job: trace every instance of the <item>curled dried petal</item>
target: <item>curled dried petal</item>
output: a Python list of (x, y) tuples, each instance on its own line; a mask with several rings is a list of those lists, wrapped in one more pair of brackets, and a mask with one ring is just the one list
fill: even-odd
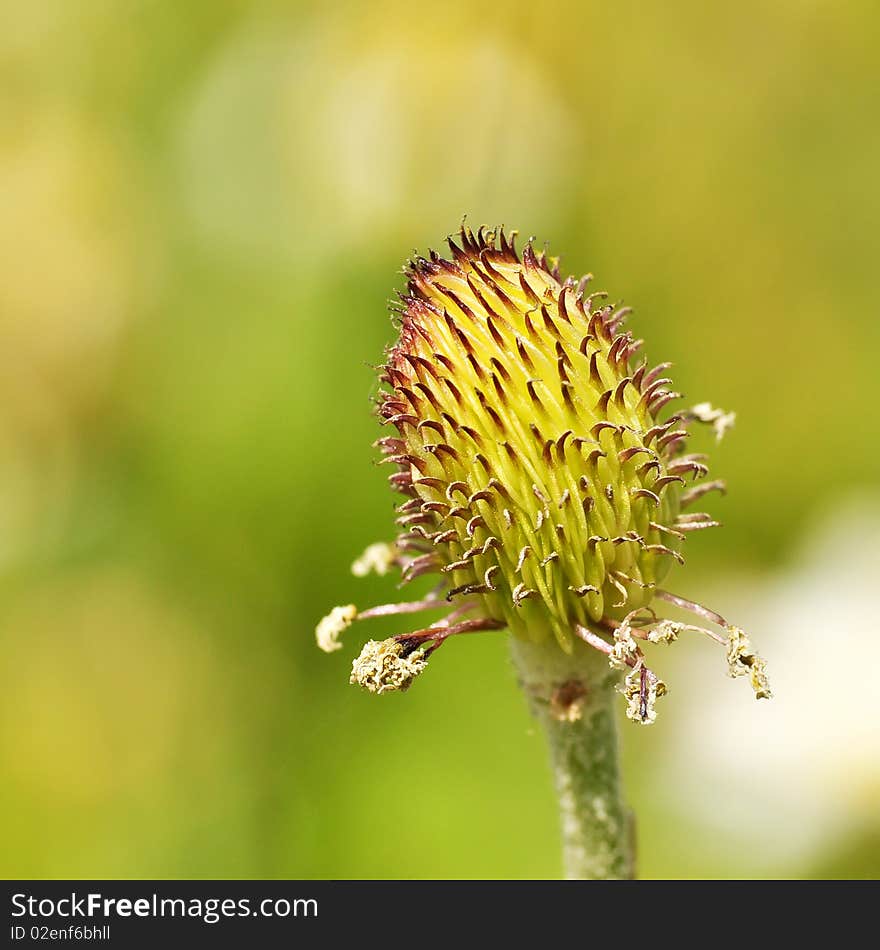
[(383, 542), (378, 542), (368, 546), (364, 551), (353, 563), (351, 567), (352, 574), (358, 577), (363, 577), (373, 572), (383, 577), (398, 560), (398, 552), (394, 545)]
[(315, 632), (317, 644), (324, 652), (333, 652), (342, 648), (339, 638), (357, 617), (357, 608), (352, 604), (342, 606), (338, 606), (332, 609), (330, 613), (321, 620), (317, 626)]
[(749, 638), (740, 628), (730, 627), (728, 641), (727, 658), (730, 677), (749, 676), (751, 684), (757, 698), (771, 698), (771, 691), (768, 677), (766, 671), (766, 662), (752, 648)]
[(621, 690), (627, 702), (626, 717), (642, 725), (650, 725), (657, 719), (656, 700), (666, 694), (666, 685), (641, 664), (628, 673), (624, 680)]
[(426, 669), (428, 652), (420, 647), (413, 650), (409, 649), (404, 641), (392, 638), (382, 641), (370, 640), (365, 644), (361, 653), (353, 663), (350, 682), (376, 694), (392, 691), (406, 691), (417, 676)]

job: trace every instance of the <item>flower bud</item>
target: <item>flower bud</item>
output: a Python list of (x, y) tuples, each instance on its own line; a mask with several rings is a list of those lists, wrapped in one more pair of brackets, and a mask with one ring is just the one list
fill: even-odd
[(425, 553), (409, 567), (409, 574), (434, 570), (450, 579), (450, 598), (478, 595), (491, 615), (503, 617), (514, 634), (539, 639), (552, 633), (563, 650), (570, 651), (573, 625), (620, 617), (651, 600), (651, 590), (679, 557), (681, 541), (674, 531), (684, 473), (694, 470), (679, 457), (682, 440), (673, 423), (659, 424), (657, 412), (673, 397), (662, 369), (633, 364), (639, 343), (619, 328), (627, 309), (599, 304), (604, 294), (585, 296), (573, 280), (561, 282), (556, 262), (527, 244), (521, 259), (503, 234), (461, 231), (462, 248), (450, 240), (451, 259), (419, 258), (411, 263), (398, 343), (390, 350), (383, 377), (391, 388), (381, 399), (379, 415), (399, 433), (382, 445), (399, 471), (393, 483), (407, 498), (398, 518), (406, 540)]
[[(356, 575), (399, 565), (404, 582), (433, 573), (454, 614), (476, 612), (481, 619), (447, 627), (445, 634), (506, 626), (514, 635), (540, 642), (551, 638), (568, 653), (576, 636), (607, 646), (612, 666), (632, 668), (624, 686), (633, 718), (649, 723), (662, 685), (646, 668), (636, 639), (672, 642), (683, 629), (703, 629), (653, 618), (655, 630), (642, 612), (659, 596), (727, 625), (718, 615), (658, 588), (690, 533), (717, 525), (707, 513), (686, 514), (684, 509), (721, 482), (685, 487), (708, 473), (703, 456), (684, 453), (690, 422), (710, 424), (720, 439), (734, 417), (705, 403), (664, 418), (665, 407), (676, 398), (664, 362), (652, 368), (637, 356), (643, 342), (621, 328), (629, 310), (587, 290), (588, 280), (561, 279), (557, 260), (527, 243), (520, 257), (505, 231), (461, 229), (459, 241), (449, 240), (450, 254), (414, 258), (406, 269), (407, 287), (397, 312), (399, 335), (382, 368), (378, 414), (391, 431), (376, 443), (394, 471), (389, 480), (404, 499), (397, 510), (400, 533), (393, 546), (372, 545), (354, 565)], [(357, 662), (353, 680), (378, 692), (412, 682), (399, 649), (371, 642)], [(754, 679), (764, 674), (761, 658), (740, 652), (730, 670), (748, 667)], [(437, 626), (399, 639), (411, 645), (413, 636), (437, 641)], [(437, 606), (437, 594), (397, 612)], [(394, 612), (389, 605), (371, 611)]]

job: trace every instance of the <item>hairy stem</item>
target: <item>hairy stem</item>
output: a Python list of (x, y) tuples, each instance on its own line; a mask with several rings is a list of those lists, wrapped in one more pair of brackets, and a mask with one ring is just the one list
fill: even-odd
[(511, 638), (513, 660), (533, 714), (541, 724), (549, 742), (551, 762), (560, 809), (565, 877), (569, 879), (624, 879), (633, 877), (632, 817), (623, 800), (619, 773), (614, 678), (604, 657), (577, 641), (572, 656), (565, 655), (553, 639), (538, 645), (515, 636)]

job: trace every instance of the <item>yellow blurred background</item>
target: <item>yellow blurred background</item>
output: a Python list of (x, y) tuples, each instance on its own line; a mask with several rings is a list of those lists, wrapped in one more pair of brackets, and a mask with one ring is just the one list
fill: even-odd
[[(0, 635), (5, 663), (0, 706), (1, 873), (7, 877), (556, 877), (560, 870), (554, 804), (542, 746), (515, 686), (502, 633), (455, 642), (408, 695), (377, 699), (346, 685), (357, 636), (330, 658), (315, 650), (313, 625), (333, 604), (389, 600), (394, 581), (352, 579), (347, 568), (368, 542), (391, 536), (394, 501), (374, 460), (373, 371), (393, 333), (386, 309), (410, 252), (439, 244), (463, 217), (547, 238), (568, 272), (585, 273), (636, 309), (630, 323), (654, 360), (669, 359), (684, 394), (738, 411), (737, 427), (712, 454), (713, 475), (728, 478), (730, 494), (711, 503), (726, 528), (695, 537), (674, 588), (746, 624), (769, 661), (777, 697), (757, 705), (709, 646), (681, 644), (657, 661), (673, 689), (651, 730), (623, 724), (626, 788), (639, 817), (643, 877), (880, 876), (880, 759), (877, 582), (880, 575), (880, 292), (880, 126), (876, 117), (878, 5), (866, 2), (616, 3), (337, 3), (0, 0)], [(402, 627), (378, 622), (354, 633), (380, 638)]]

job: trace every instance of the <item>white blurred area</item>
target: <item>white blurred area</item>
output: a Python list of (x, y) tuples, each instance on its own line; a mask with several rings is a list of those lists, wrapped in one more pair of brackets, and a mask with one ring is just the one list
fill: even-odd
[(779, 873), (795, 873), (832, 843), (877, 822), (880, 803), (880, 733), (877, 710), (880, 693), (880, 617), (877, 607), (877, 588), (880, 581), (880, 496), (867, 494), (848, 499), (816, 522), (788, 567), (771, 577), (744, 577), (716, 592), (726, 614), (748, 630), (768, 662), (775, 697), (769, 702), (753, 702), (743, 680), (722, 680), (723, 659), (718, 659), (717, 677), (704, 651), (689, 651), (675, 677), (687, 683), (668, 704), (676, 720), (670, 731), (671, 748), (656, 779), (658, 786), (677, 789), (677, 804), (692, 820), (734, 837)]

